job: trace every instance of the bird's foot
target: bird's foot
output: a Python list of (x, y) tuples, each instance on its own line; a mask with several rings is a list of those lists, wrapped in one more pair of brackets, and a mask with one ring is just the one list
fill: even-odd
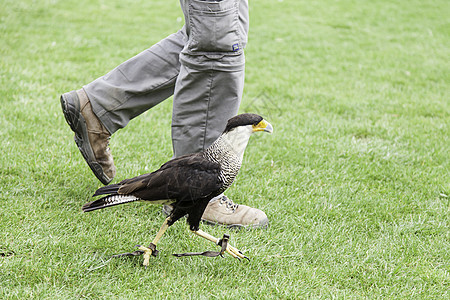
[(228, 245), (226, 249), (227, 254), (228, 253), (235, 258), (239, 259), (239, 260), (243, 259), (247, 259), (249, 261), (251, 260), (241, 252), (241, 251), (234, 247), (230, 245)]
[(149, 247), (141, 246), (142, 245), (137, 245), (137, 246), (140, 252), (141, 250), (144, 257), (144, 261), (143, 264), (146, 268), (149, 264), (150, 258), (152, 256), (156, 257), (158, 253), (158, 252), (156, 249), (156, 245), (152, 243), (150, 243)]

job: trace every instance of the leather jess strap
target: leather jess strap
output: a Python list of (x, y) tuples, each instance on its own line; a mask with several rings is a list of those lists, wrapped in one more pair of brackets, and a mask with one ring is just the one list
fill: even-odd
[[(114, 258), (129, 256), (137, 256), (145, 254), (143, 250), (138, 250), (130, 253), (126, 253), (114, 255), (111, 257)], [(158, 255), (158, 250), (156, 250), (156, 245), (152, 243), (151, 242), (148, 248), (152, 250), (152, 254), (151, 255), (155, 257)], [(140, 247), (140, 245), (136, 245), (136, 247)]]
[(224, 234), (223, 238), (219, 240), (218, 245), (222, 247), (220, 251), (212, 251), (198, 252), (194, 252), (178, 254), (172, 254), (177, 257), (196, 256), (216, 257), (220, 255), (222, 257), (223, 257), (223, 253), (226, 251), (228, 243), (230, 237), (228, 234)]

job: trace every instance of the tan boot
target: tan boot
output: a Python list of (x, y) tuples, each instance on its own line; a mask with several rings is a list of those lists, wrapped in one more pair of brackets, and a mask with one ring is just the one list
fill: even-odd
[[(205, 210), (201, 220), (211, 225), (221, 225), (230, 228), (238, 228), (242, 227), (249, 228), (263, 228), (268, 226), (269, 221), (265, 213), (261, 210), (244, 205), (235, 204), (233, 201), (224, 195), (222, 195), (209, 202), (207, 207)], [(168, 205), (163, 205), (163, 214), (168, 215), (172, 212), (172, 207)]]
[(93, 112), (91, 104), (84, 90), (82, 89), (76, 91), (72, 91), (61, 96), (61, 105), (65, 118), (75, 135), (74, 139), (79, 149), (87, 163), (97, 178), (104, 184), (110, 183), (115, 176), (116, 170), (111, 152), (108, 146), (111, 135)]
[(260, 227), (267, 227), (269, 222), (268, 218), (264, 212), (258, 209), (243, 205), (236, 204), (230, 199), (224, 195), (210, 202), (204, 212), (202, 219), (205, 223), (223, 225), (227, 227), (251, 227), (255, 228)]

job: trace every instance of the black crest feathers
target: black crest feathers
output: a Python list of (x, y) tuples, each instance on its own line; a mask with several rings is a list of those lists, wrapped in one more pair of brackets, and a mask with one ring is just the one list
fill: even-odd
[(224, 131), (224, 133), (226, 133), (237, 127), (241, 126), (252, 125), (256, 125), (263, 120), (263, 118), (257, 114), (245, 113), (246, 114), (241, 114), (234, 117), (228, 120), (228, 122)]

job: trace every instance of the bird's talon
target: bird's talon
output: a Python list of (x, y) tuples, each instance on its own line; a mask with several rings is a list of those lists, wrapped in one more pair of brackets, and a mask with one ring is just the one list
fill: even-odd
[(138, 245), (139, 247), (138, 249), (142, 251), (143, 251), (144, 259), (143, 265), (146, 267), (149, 265), (151, 255), (152, 256), (157, 256), (158, 252), (156, 249), (156, 245), (152, 244), (150, 244), (149, 248), (148, 248), (144, 246)]
[(151, 253), (145, 252), (144, 255), (144, 260), (143, 264), (146, 268), (149, 264)]

